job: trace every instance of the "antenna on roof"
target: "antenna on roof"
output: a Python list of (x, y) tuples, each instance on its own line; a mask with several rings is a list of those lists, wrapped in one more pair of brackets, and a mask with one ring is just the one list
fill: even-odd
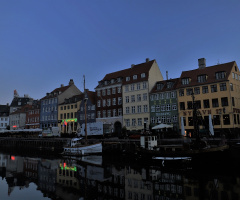
[(220, 64), (219, 59), (218, 60), (217, 64)]
[(166, 78), (168, 81), (168, 71), (166, 71)]

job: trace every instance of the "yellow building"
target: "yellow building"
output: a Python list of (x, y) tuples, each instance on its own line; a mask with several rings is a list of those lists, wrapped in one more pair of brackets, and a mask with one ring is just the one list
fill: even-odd
[(163, 80), (163, 78), (157, 63), (156, 60), (152, 60), (146, 59), (147, 62), (136, 65), (132, 65), (132, 67), (127, 70), (123, 79), (122, 91), (123, 103), (123, 125), (129, 130), (142, 130), (149, 127), (150, 119), (149, 98), (149, 94), (152, 89), (157, 81)]
[(83, 94), (80, 94), (67, 99), (61, 104), (58, 105), (58, 126), (61, 131), (61, 133), (66, 133), (70, 134), (72, 133), (76, 133), (78, 126), (77, 111), (79, 110), (80, 106), (80, 104), (83, 98)]
[(240, 126), (240, 120), (239, 116), (240, 110), (240, 73), (237, 65), (235, 61), (223, 64), (219, 64), (214, 66), (206, 67), (206, 60), (203, 58), (198, 60), (199, 68), (194, 70), (187, 71), (183, 71), (181, 75), (177, 88), (178, 90), (179, 122), (182, 116), (184, 120), (184, 127), (187, 134), (190, 135), (193, 133), (193, 93), (195, 100), (195, 104), (198, 110), (198, 122), (200, 129), (200, 133), (205, 131), (207, 134), (209, 125), (209, 117), (211, 117), (214, 129), (215, 135), (219, 136), (223, 133), (232, 135), (237, 134)]

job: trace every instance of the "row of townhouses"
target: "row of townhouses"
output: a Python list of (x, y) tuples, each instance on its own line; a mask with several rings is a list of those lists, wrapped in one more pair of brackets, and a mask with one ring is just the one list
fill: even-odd
[(72, 78), (67, 86), (63, 85), (46, 94), (46, 96), (39, 100), (35, 100), (26, 95), (20, 97), (14, 90), (14, 97), (10, 105), (0, 105), (0, 129), (4, 129), (8, 126), (12, 129), (40, 128), (45, 129), (49, 127), (59, 127), (62, 133), (76, 132), (85, 121), (85, 113), (89, 122), (102, 122), (109, 125), (112, 133), (120, 134), (123, 127), (130, 131), (141, 131), (146, 129), (150, 129), (157, 124), (163, 123), (172, 125), (174, 130), (178, 132), (181, 128), (181, 118), (183, 118), (186, 134), (190, 135), (193, 131), (193, 106), (195, 105), (198, 110), (198, 122), (201, 130), (207, 130), (209, 123), (209, 117), (211, 117), (214, 127), (216, 133), (223, 131), (230, 133), (237, 133), (240, 126), (240, 73), (237, 65), (235, 61), (223, 64), (219, 64), (212, 66), (206, 66), (206, 60), (202, 58), (198, 60), (198, 68), (188, 71), (183, 71), (179, 78), (163, 80), (162, 74), (156, 61), (147, 59), (144, 63), (133, 65), (123, 70), (106, 74), (103, 79), (99, 81), (94, 91), (90, 91), (86, 89), (82, 92), (76, 87)]

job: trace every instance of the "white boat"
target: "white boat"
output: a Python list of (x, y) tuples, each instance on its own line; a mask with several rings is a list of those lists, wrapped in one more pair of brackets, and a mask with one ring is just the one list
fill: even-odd
[(102, 143), (86, 144), (81, 144), (82, 138), (73, 138), (71, 141), (69, 146), (64, 147), (63, 155), (81, 156), (93, 154), (97, 154), (102, 153)]

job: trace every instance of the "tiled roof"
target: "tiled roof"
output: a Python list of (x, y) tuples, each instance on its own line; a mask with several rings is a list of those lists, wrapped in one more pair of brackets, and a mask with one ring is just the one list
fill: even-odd
[(0, 116), (8, 116), (9, 115), (10, 107), (7, 105), (0, 105)]
[[(174, 78), (176, 79), (171, 79), (162, 81), (158, 81), (153, 88), (150, 93), (164, 92), (168, 91), (175, 90), (179, 80), (179, 78)], [(167, 83), (173, 83), (172, 87), (171, 88), (167, 88)], [(158, 89), (157, 86), (159, 84), (163, 84), (163, 85), (162, 89)]]
[(69, 101), (66, 101), (58, 105), (70, 104), (75, 103), (79, 101), (84, 99), (84, 95), (82, 92), (81, 94), (72, 96), (72, 97), (66, 99)]
[[(112, 79), (123, 78), (122, 82), (123, 84), (127, 84), (135, 82), (139, 82), (141, 79), (141, 81), (148, 80), (148, 73), (152, 66), (155, 61), (156, 60), (150, 60), (152, 61), (145, 62), (140, 64), (134, 65), (132, 67), (119, 71), (107, 74), (105, 76), (101, 81), (102, 82), (107, 81), (111, 81)], [(132, 79), (133, 75), (138, 75), (138, 78), (135, 80)], [(143, 73), (145, 73), (145, 78), (141, 78), (140, 75)], [(126, 82), (125, 77), (130, 77), (130, 81)], [(115, 83), (112, 84), (116, 84), (116, 81)], [(99, 85), (98, 86), (99, 88)]]
[(88, 97), (92, 104), (96, 104), (96, 92), (91, 91), (87, 91), (87, 93)]
[[(14, 97), (14, 99), (12, 101), (10, 106), (13, 107), (21, 107), (22, 105), (26, 105), (28, 102), (34, 100), (32, 98), (26, 97)], [(22, 102), (21, 103), (19, 106), (18, 102)]]
[(52, 94), (49, 96), (47, 95), (40, 100), (42, 100), (56, 97), (61, 93), (62, 93), (70, 87), (72, 85), (66, 85), (68, 86), (63, 86), (55, 89), (51, 92), (48, 94)]
[[(178, 83), (177, 88), (185, 87), (189, 87), (193, 86), (209, 84), (211, 83), (225, 81), (226, 79), (227, 81), (233, 67), (236, 66), (236, 62), (234, 61), (231, 62), (207, 67), (201, 69), (197, 69), (188, 71), (183, 71), (181, 75), (180, 79)], [(226, 72), (226, 75), (224, 79), (220, 79), (216, 80), (215, 75), (216, 72)], [(197, 77), (200, 75), (207, 75), (207, 80), (204, 82), (200, 83), (197, 81)], [(190, 78), (190, 83), (186, 85), (182, 85), (181, 81), (182, 79), (183, 78)]]

